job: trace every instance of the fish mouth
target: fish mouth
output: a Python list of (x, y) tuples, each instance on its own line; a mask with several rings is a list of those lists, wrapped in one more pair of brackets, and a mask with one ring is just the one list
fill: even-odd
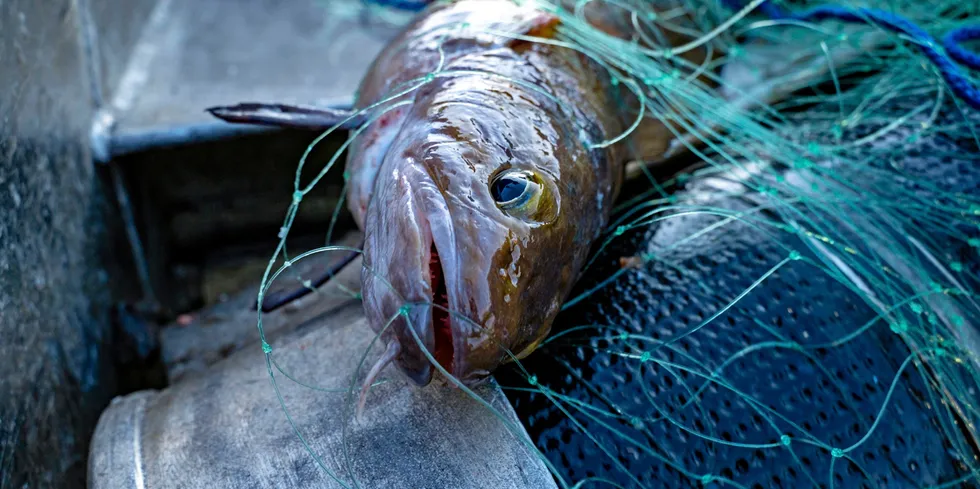
[(430, 247), (429, 272), (430, 288), (432, 292), (431, 309), (431, 326), (433, 333), (433, 346), (428, 349), (440, 366), (450, 375), (454, 375), (455, 350), (449, 300), (446, 285), (443, 266), (434, 239)]
[(362, 297), (369, 325), (377, 332), (382, 334), (388, 344), (398, 342), (398, 354), (391, 360), (415, 384), (422, 386), (429, 384), (437, 371), (454, 377), (459, 374), (461, 364), (458, 325), (450, 312), (458, 307), (458, 263), (456, 238), (448, 203), (425, 169), (410, 166), (378, 184), (382, 197), (369, 211), (365, 235), (364, 257), (368, 267), (362, 268)]
[[(404, 366), (403, 370), (419, 385), (428, 385), (437, 369), (433, 366), (429, 356), (450, 376), (456, 375), (456, 355), (452, 302), (449, 292), (454, 282), (454, 276), (450, 274), (455, 263), (453, 259), (455, 250), (450, 219), (444, 200), (429, 197), (422, 202), (414, 202), (416, 232), (419, 236), (423, 254), (415, 283), (423, 282), (422, 296), (417, 298), (397, 336), (402, 340), (402, 352), (399, 364)], [(413, 329), (425, 351), (421, 350), (409, 328)]]
[[(422, 258), (416, 277), (418, 281), (425, 282), (424, 304), (412, 308), (418, 313), (410, 314), (409, 321), (419, 334), (425, 349), (446, 374), (455, 377), (458, 373), (457, 323), (451, 312), (458, 306), (456, 293), (458, 278), (455, 273), (459, 270), (455, 231), (448, 202), (427, 170), (421, 169), (414, 182), (415, 186), (412, 193), (412, 206), (415, 212), (415, 225), (420, 238)], [(433, 374), (438, 370), (423, 351), (412, 352), (419, 356), (417, 360), (426, 364), (426, 372), (421, 380), (426, 384), (431, 381)]]

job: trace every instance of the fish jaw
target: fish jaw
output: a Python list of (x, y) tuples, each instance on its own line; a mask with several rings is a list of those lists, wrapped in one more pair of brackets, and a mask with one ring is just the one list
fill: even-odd
[(451, 376), (455, 373), (456, 348), (452, 317), (446, 312), (451, 310), (446, 284), (454, 281), (455, 260), (456, 254), (447, 206), (439, 191), (421, 166), (407, 164), (390, 171), (382, 170), (366, 218), (362, 294), (368, 322), (374, 331), (386, 342), (399, 342), (400, 352), (394, 363), (407, 377), (420, 386), (429, 385), (435, 373), (430, 356)]

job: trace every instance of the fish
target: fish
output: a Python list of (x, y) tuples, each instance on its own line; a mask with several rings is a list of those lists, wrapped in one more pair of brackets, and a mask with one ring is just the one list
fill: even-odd
[[(368, 375), (369, 381), (391, 362), (419, 386), (430, 384), (437, 370), (468, 386), (483, 382), (502, 363), (527, 357), (548, 334), (552, 323), (577, 278), (593, 242), (602, 232), (621, 187), (628, 161), (664, 162), (673, 134), (656, 119), (646, 118), (620, 144), (603, 144), (622, 135), (635, 120), (635, 112), (623, 109), (623, 87), (616, 87), (606, 69), (576, 50), (528, 41), (525, 37), (552, 38), (560, 20), (537, 3), (502, 0), (465, 0), (432, 4), (384, 47), (370, 66), (359, 87), (352, 110), (253, 102), (208, 109), (213, 115), (230, 122), (324, 129), (334, 126), (360, 131), (347, 151), (348, 208), (363, 233), (362, 296), (367, 321), (388, 346)], [(586, 11), (592, 24), (607, 33), (625, 32), (630, 20), (625, 12), (617, 16), (601, 2), (591, 2)], [(384, 100), (397, 107), (379, 114), (368, 109)], [(684, 55), (695, 61), (704, 52), (694, 49)], [(410, 93), (396, 94), (412, 83), (420, 86)]]
[[(543, 41), (554, 39), (562, 21), (551, 12), (556, 2), (497, 0), (460, 0), (432, 3), (387, 44), (368, 67), (351, 108), (249, 102), (207, 109), (212, 115), (229, 122), (324, 130), (336, 127), (357, 132), (347, 155), (348, 208), (363, 235), (362, 296), (367, 321), (387, 347), (370, 370), (365, 386), (391, 362), (419, 386), (429, 385), (436, 373), (470, 387), (487, 379), (500, 365), (527, 357), (547, 336), (556, 315), (579, 278), (590, 249), (607, 224), (625, 182), (645, 173), (662, 180), (698, 165), (687, 149), (704, 142), (649, 115), (638, 119), (640, 103), (624, 83), (617, 83), (607, 68), (580, 51)], [(742, 111), (776, 101), (828, 74), (826, 67), (812, 67), (812, 57), (784, 58), (783, 48), (758, 39), (746, 46), (744, 57), (723, 63), (718, 71), (725, 82), (720, 98)], [(561, 0), (562, 7), (580, 12), (597, 34), (630, 41), (635, 33), (635, 15), (613, 2)], [(842, 64), (885, 40), (880, 36), (864, 36), (859, 47), (834, 51), (830, 60)], [(659, 46), (632, 39), (650, 49), (681, 45), (695, 38), (676, 27), (662, 33)], [(710, 60), (708, 50), (700, 46), (676, 55), (696, 67)], [(796, 34), (794, 50), (819, 45), (810, 33)], [(696, 78), (707, 87), (718, 85), (704, 72)], [(675, 27), (693, 18), (687, 13), (670, 20)], [(311, 284), (317, 288), (331, 275), (332, 269)], [(292, 299), (312, 290), (306, 286), (287, 296)], [(661, 2), (649, 2), (654, 11), (661, 9)], [(663, 11), (675, 7), (664, 1)], [(354, 254), (337, 266), (352, 262)]]

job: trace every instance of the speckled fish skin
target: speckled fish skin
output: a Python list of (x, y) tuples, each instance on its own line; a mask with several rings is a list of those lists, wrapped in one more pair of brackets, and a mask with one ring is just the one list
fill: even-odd
[[(381, 116), (352, 144), (347, 166), (350, 177), (349, 207), (365, 236), (362, 288), (366, 314), (373, 329), (401, 346), (395, 364), (420, 386), (430, 383), (434, 370), (412, 333), (433, 353), (435, 345), (431, 307), (417, 304), (398, 316), (402, 304), (430, 303), (434, 298), (429, 269), (433, 246), (441, 260), (451, 318), (453, 356), (444, 368), (467, 385), (481, 381), (511, 355), (524, 356), (549, 332), (550, 324), (577, 277), (592, 242), (606, 222), (621, 182), (623, 162), (615, 147), (589, 150), (589, 145), (620, 135), (625, 125), (614, 108), (603, 72), (575, 51), (536, 44), (516, 42), (491, 30), (523, 34), (548, 25), (548, 14), (507, 0), (470, 0), (435, 6), (426, 11), (378, 56), (358, 92), (357, 107), (366, 107), (397, 91), (398, 85), (437, 70), (441, 57), (444, 71), (461, 73), (440, 75), (405, 97), (413, 102)], [(493, 177), (510, 167), (530, 171), (543, 189), (535, 209), (516, 216), (497, 207), (489, 189)]]

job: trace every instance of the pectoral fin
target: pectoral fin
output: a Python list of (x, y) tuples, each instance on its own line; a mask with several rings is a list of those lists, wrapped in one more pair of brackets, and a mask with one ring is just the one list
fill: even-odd
[(252, 103), (241, 103), (233, 106), (219, 106), (206, 109), (212, 115), (227, 122), (265, 125), (281, 127), (320, 130), (326, 130), (339, 124), (339, 129), (355, 129), (364, 123), (364, 115), (355, 115), (355, 111), (351, 108), (306, 106), (282, 104)]

